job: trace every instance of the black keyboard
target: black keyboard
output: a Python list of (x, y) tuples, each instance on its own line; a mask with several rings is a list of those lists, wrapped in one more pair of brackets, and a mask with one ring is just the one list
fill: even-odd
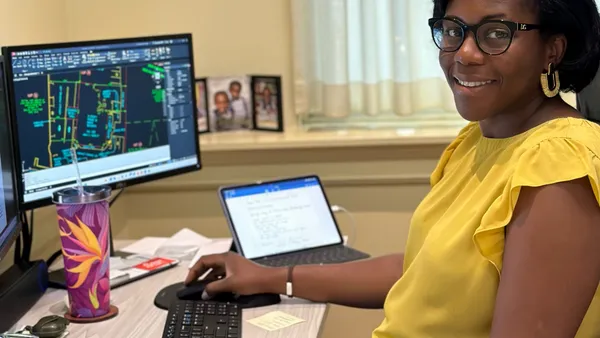
[(211, 301), (185, 301), (179, 300), (174, 302), (170, 306), (162, 338), (241, 338), (242, 320), (242, 309), (237, 304)]
[(285, 255), (256, 260), (256, 263), (266, 266), (275, 267), (282, 267), (294, 265), (327, 264), (348, 262), (362, 259), (369, 258), (368, 254), (356, 250), (345, 246), (336, 246), (323, 249), (311, 250)]

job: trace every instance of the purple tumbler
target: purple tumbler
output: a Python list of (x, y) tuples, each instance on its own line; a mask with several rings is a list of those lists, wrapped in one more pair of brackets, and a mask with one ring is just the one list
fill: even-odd
[(68, 317), (91, 321), (105, 317), (111, 313), (110, 300), (110, 280), (109, 273), (110, 249), (109, 238), (110, 234), (109, 221), (109, 208), (108, 199), (111, 194), (111, 188), (107, 186), (85, 186), (82, 191), (78, 188), (69, 188), (58, 191), (53, 194), (53, 201), (56, 205), (64, 265), (64, 270), (68, 293), (69, 307)]

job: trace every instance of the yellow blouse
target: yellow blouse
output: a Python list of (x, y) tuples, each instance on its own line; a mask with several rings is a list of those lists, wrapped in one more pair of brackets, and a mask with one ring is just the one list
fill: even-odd
[[(524, 133), (505, 139), (492, 139), (482, 136), (478, 123), (472, 123), (465, 127), (445, 151), (431, 177), (431, 190), (413, 214), (405, 256), (403, 277), (390, 290), (384, 306), (385, 320), (373, 333), (373, 338), (443, 338), (447, 337), (476, 338), (489, 337), (502, 263), (504, 244), (504, 228), (510, 220), (522, 186), (534, 187), (581, 178), (588, 176), (597, 199), (600, 173), (600, 126), (582, 119), (560, 118), (542, 124)], [(576, 338), (600, 337), (600, 293), (597, 292)]]

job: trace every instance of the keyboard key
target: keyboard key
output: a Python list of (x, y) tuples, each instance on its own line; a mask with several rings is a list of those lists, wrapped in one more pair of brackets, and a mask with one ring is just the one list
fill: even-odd
[(222, 338), (222, 337), (226, 337), (227, 330), (227, 326), (217, 325), (215, 329), (215, 337)]
[(176, 301), (169, 310), (162, 337), (173, 338), (241, 338), (241, 309), (237, 304), (225, 303), (210, 301)]

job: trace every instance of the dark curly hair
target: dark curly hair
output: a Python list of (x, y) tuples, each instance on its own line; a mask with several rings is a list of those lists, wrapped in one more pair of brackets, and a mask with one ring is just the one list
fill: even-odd
[(234, 87), (234, 86), (238, 86), (238, 88), (242, 89), (242, 85), (239, 81), (235, 80), (230, 82), (229, 87), (230, 89)]
[[(579, 92), (592, 82), (600, 65), (600, 16), (594, 0), (523, 0), (531, 3), (538, 12), (539, 23), (542, 27), (541, 31), (542, 35), (547, 37), (557, 34), (563, 34), (567, 40), (567, 48), (561, 63), (557, 66), (560, 76), (561, 90), (565, 92)], [(444, 17), (450, 0), (434, 0), (433, 17)]]

